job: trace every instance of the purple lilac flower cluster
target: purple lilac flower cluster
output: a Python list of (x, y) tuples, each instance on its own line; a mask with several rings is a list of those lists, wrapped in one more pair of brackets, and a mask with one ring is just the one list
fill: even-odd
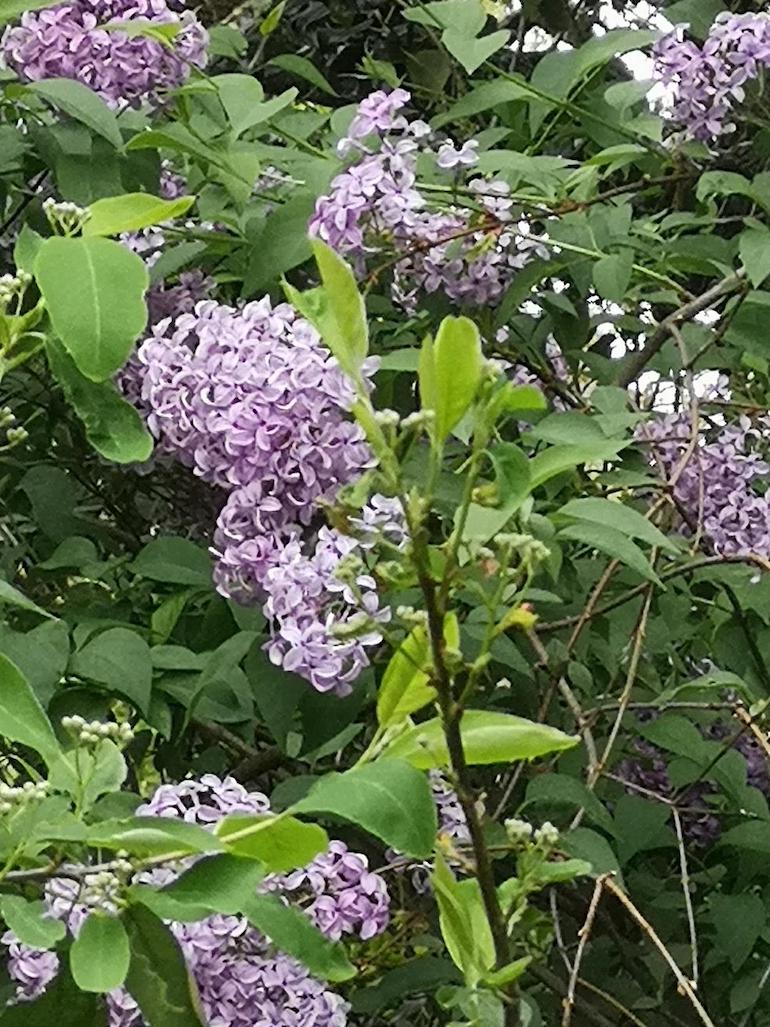
[[(72, 0), (63, 4), (23, 14), (20, 25), (6, 29), (0, 48), (6, 64), (28, 82), (57, 77), (75, 79), (94, 90), (113, 106), (126, 103), (136, 106), (144, 99), (157, 100), (159, 92), (180, 86), (189, 76), (191, 67), (205, 67), (208, 38), (206, 31), (194, 15), (171, 0), (83, 0)], [(148, 23), (150, 27), (172, 29), (169, 45), (146, 34), (133, 34), (104, 27), (117, 22)]]
[[(271, 949), (266, 939), (241, 916), (217, 914), (194, 923), (172, 923), (168, 925), (179, 943), (199, 994), (208, 1027), (288, 1027), (291, 1023), (308, 1027), (346, 1027), (347, 1004), (294, 960)], [(334, 840), (328, 851), (294, 874), (270, 878), (267, 887), (287, 900), (312, 897), (307, 913), (326, 936), (336, 939), (347, 933), (366, 940), (385, 930), (389, 919), (389, 896), (383, 878), (369, 870), (366, 858)], [(200, 779), (159, 787), (148, 803), (138, 809), (138, 815), (178, 818), (211, 829), (226, 815), (265, 814), (271, 805), (262, 793), (250, 793), (234, 780), (207, 775)], [(7, 968), (17, 987), (17, 1001), (29, 1001), (39, 996), (59, 971), (56, 953), (31, 949), (9, 932), (1, 939), (7, 950)], [(46, 888), (47, 915), (64, 922), (74, 936), (93, 908), (114, 912), (115, 907), (103, 890), (93, 896), (77, 881), (57, 877)], [(123, 988), (108, 995), (109, 1027), (145, 1027), (138, 1006)], [(139, 882), (161, 886), (172, 882), (177, 872), (167, 867), (136, 875)]]
[(726, 12), (717, 17), (702, 48), (693, 41), (682, 39), (676, 31), (664, 37), (655, 47), (656, 73), (664, 83), (676, 85), (677, 93), (674, 115), (694, 138), (708, 141), (733, 128), (726, 120), (734, 104), (743, 101), (745, 84), (758, 76), (762, 68), (770, 65), (770, 18), (765, 14), (733, 14)]
[(390, 913), (390, 900), (384, 879), (378, 874), (369, 870), (367, 859), (364, 855), (350, 851), (342, 841), (331, 841), (328, 851), (317, 858), (308, 866), (289, 874), (270, 878), (266, 883), (270, 890), (289, 896), (299, 902), (321, 932), (335, 940), (351, 934), (366, 940), (383, 932), (389, 923)]
[(431, 131), (422, 121), (409, 121), (402, 112), (411, 97), (404, 89), (374, 92), (362, 102), (340, 149), (341, 154), (356, 153), (359, 159), (333, 180), (329, 194), (320, 198), (310, 223), (310, 232), (353, 261), (360, 275), (365, 273), (369, 256), (390, 249), (400, 258), (392, 265), (392, 292), (394, 299), (409, 310), (414, 306), (419, 289), (431, 293), (441, 291), (458, 304), (485, 305), (498, 301), (515, 272), (531, 258), (535, 244), (526, 239), (526, 225), (512, 224), (512, 203), (506, 183), (475, 177), (469, 184), (482, 214), (453, 206), (442, 210), (431, 209), (416, 180), (417, 160), (421, 153), (432, 153), (440, 169), (457, 171), (471, 168), (478, 160), (473, 140), (458, 149), (450, 142), (441, 146), (437, 156), (420, 143)]
[(648, 422), (640, 427), (636, 437), (650, 443), (651, 459), (665, 476), (679, 475), (674, 488), (674, 495), (691, 529), (695, 528), (705, 535), (716, 553), (727, 556), (753, 554), (770, 555), (770, 494), (757, 492), (756, 485), (770, 473), (770, 466), (751, 448), (762, 440), (762, 432), (745, 416), (736, 423), (723, 428), (712, 442), (699, 437), (695, 446), (691, 446), (693, 430), (688, 415), (674, 414)]
[[(683, 835), (695, 846), (704, 847), (714, 844), (721, 834), (722, 823), (709, 800), (716, 790), (713, 784), (707, 781), (698, 781), (679, 790), (680, 817)], [(672, 784), (667, 763), (663, 751), (655, 745), (642, 739), (637, 739), (633, 747), (637, 756), (623, 760), (618, 766), (617, 772), (629, 785), (639, 787), (667, 799), (672, 798), (677, 791)], [(747, 784), (770, 796), (770, 779), (765, 755), (758, 742), (750, 735), (742, 734), (733, 742), (732, 748), (743, 756), (746, 764)], [(734, 734), (729, 725), (719, 721), (701, 731), (708, 740), (723, 741)], [(634, 794), (633, 787), (628, 790)]]

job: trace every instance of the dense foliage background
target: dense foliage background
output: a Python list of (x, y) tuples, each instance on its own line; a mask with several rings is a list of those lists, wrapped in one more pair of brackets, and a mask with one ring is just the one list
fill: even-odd
[(0, 737), (0, 1027), (362, 1027), (366, 1025), (760, 1027), (770, 1023), (770, 742), (770, 510), (768, 446), (770, 267), (770, 15), (749, 0), (628, 3), (602, 0), (295, 0), (182, 4), (167, 0), (0, 0)]

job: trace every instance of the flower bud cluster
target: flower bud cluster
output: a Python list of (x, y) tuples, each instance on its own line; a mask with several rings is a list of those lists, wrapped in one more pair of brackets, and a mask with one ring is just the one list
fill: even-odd
[(26, 289), (32, 280), (32, 276), (26, 271), (19, 269), (15, 275), (7, 274), (0, 276), (0, 306), (7, 306), (13, 299), (22, 297)]
[(49, 197), (42, 204), (43, 210), (53, 230), (67, 236), (72, 235), (81, 229), (90, 216), (90, 211), (72, 202), (67, 201), (61, 202), (56, 201), (53, 197)]
[(64, 729), (73, 736), (77, 744), (84, 747), (94, 746), (105, 740), (111, 740), (121, 747), (128, 745), (134, 738), (133, 730), (128, 723), (122, 723), (93, 721), (89, 722), (79, 715), (64, 716), (61, 722)]
[(0, 814), (7, 814), (18, 811), (22, 808), (32, 803), (41, 801), (47, 796), (49, 789), (48, 781), (33, 782), (27, 781), (23, 785), (14, 787), (4, 783), (0, 783)]

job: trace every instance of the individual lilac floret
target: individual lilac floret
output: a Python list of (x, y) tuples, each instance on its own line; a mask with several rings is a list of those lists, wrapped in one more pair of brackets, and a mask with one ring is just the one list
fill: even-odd
[(380, 875), (369, 870), (367, 858), (362, 854), (351, 852), (342, 841), (331, 841), (328, 851), (317, 857), (306, 867), (283, 876), (270, 878), (267, 884), (270, 889), (302, 901), (304, 909), (322, 933), (337, 941), (345, 935), (354, 935), (365, 941), (383, 932), (389, 923), (390, 913), (390, 899), (385, 881)]
[(319, 500), (333, 495), (339, 486), (371, 465), (371, 454), (360, 427), (344, 417), (354, 398), (350, 384), (326, 349), (321, 346), (316, 332), (286, 304), (273, 307), (268, 297), (238, 310), (212, 302), (199, 303), (194, 313), (180, 316), (173, 324), (162, 322), (137, 353), (145, 369), (142, 393), (149, 427), (164, 451), (172, 454), (207, 481), (227, 489), (252, 484), (257, 505), (280, 503), (294, 520), (307, 524)]
[(375, 91), (361, 102), (348, 131), (348, 137), (339, 144), (342, 152), (346, 151), (352, 141), (360, 141), (373, 134), (383, 135), (398, 127), (404, 127), (407, 123), (406, 119), (398, 114), (409, 101), (411, 97), (406, 90), (398, 88), (389, 93), (383, 90)]
[(762, 441), (762, 432), (746, 417), (726, 427), (710, 442), (700, 435), (695, 446), (691, 447), (692, 425), (688, 415), (678, 414), (655, 419), (639, 427), (636, 437), (650, 443), (651, 461), (666, 478), (678, 475), (673, 493), (685, 517), (688, 531), (698, 530), (705, 535), (714, 551), (723, 556), (759, 555), (770, 556), (770, 494), (758, 492), (756, 485), (768, 477), (770, 467), (752, 448)]
[[(160, 92), (177, 87), (187, 79), (193, 66), (205, 67), (208, 38), (206, 31), (192, 13), (164, 0), (75, 0), (46, 9), (24, 13), (19, 26), (8, 28), (2, 39), (1, 50), (6, 63), (27, 82), (57, 77), (75, 79), (94, 90), (113, 106), (123, 103), (138, 105), (142, 99), (156, 100)], [(103, 26), (116, 22), (147, 22), (153, 27), (170, 26), (177, 30), (168, 44), (143, 34), (131, 35), (119, 30), (108, 30)]]
[(676, 31), (664, 37), (653, 49), (656, 73), (665, 84), (675, 84), (677, 91), (674, 116), (697, 139), (708, 141), (733, 128), (726, 120), (734, 104), (743, 101), (745, 84), (759, 75), (762, 68), (770, 66), (770, 17), (764, 14), (732, 14), (726, 12), (718, 15), (702, 48), (692, 41), (681, 39)]
[(478, 163), (478, 141), (470, 140), (464, 143), (459, 149), (452, 142), (447, 142), (440, 147), (436, 161), (438, 167), (445, 170), (472, 166)]
[(444, 835), (454, 842), (467, 843), (471, 840), (466, 818), (457, 794), (443, 775), (439, 771), (431, 770), (429, 777), (432, 794), (438, 811), (439, 834)]

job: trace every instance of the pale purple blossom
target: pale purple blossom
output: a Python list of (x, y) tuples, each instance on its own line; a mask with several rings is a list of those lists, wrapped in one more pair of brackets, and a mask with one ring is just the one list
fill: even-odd
[[(180, 86), (188, 77), (192, 68), (206, 66), (207, 32), (193, 14), (163, 0), (72, 0), (56, 6), (23, 14), (20, 25), (6, 29), (0, 48), (6, 63), (27, 82), (57, 77), (75, 79), (94, 90), (113, 106), (123, 103), (137, 105), (144, 99), (156, 100), (160, 92)], [(176, 30), (169, 45), (143, 34), (133, 35), (103, 27), (110, 23), (146, 21), (155, 27), (170, 26)]]
[(437, 166), (444, 170), (451, 170), (460, 167), (469, 167), (478, 163), (478, 140), (468, 140), (459, 149), (450, 141), (443, 144), (439, 149), (436, 161)]

